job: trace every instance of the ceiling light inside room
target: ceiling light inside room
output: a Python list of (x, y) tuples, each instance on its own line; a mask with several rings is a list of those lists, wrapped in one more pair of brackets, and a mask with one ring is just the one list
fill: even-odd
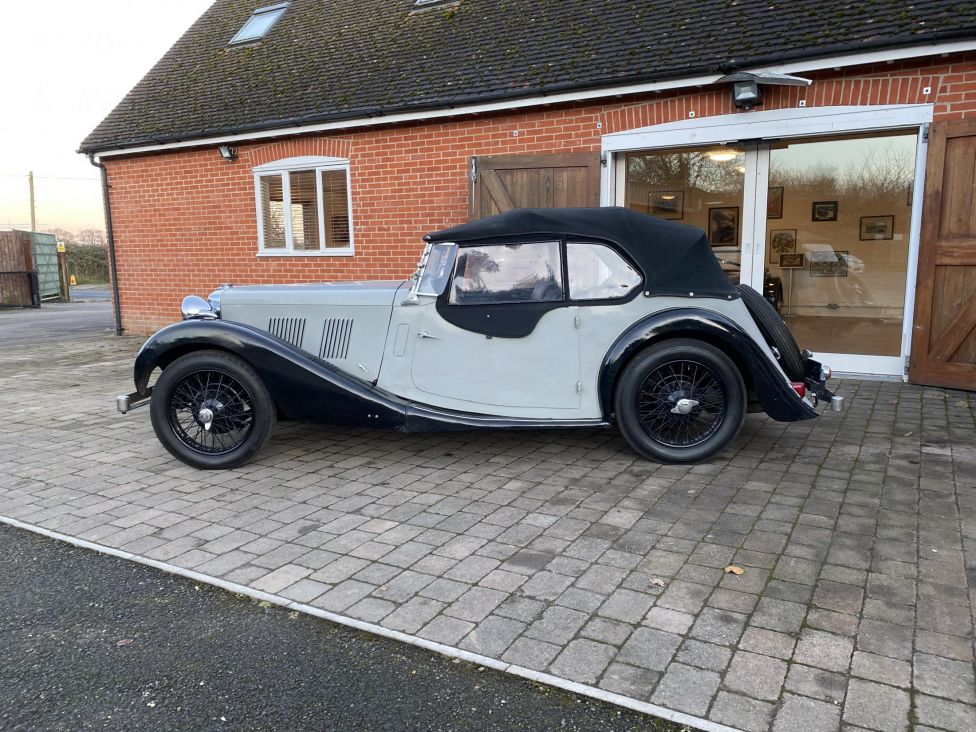
[(732, 150), (717, 150), (706, 153), (706, 156), (711, 160), (717, 162), (729, 162), (737, 158), (740, 153)]

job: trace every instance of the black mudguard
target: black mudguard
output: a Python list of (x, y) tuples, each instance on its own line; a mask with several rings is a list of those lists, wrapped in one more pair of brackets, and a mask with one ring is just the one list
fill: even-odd
[(614, 389), (619, 375), (630, 359), (642, 349), (661, 340), (680, 337), (695, 338), (712, 343), (733, 356), (741, 369), (746, 371), (764, 411), (773, 419), (785, 422), (800, 421), (816, 417), (818, 413), (791, 388), (784, 375), (763, 350), (766, 344), (759, 344), (730, 318), (715, 312), (697, 308), (676, 308), (652, 314), (634, 324), (618, 338), (604, 358), (599, 378), (600, 400), (604, 415), (611, 417), (614, 409)]
[(137, 356), (134, 368), (135, 391), (142, 397), (150, 395), (149, 380), (155, 368), (164, 368), (181, 356), (194, 351), (216, 349), (235, 354), (251, 365), (265, 384), (278, 408), (287, 419), (317, 422), (326, 424), (381, 428), (412, 432), (492, 428), (499, 429), (538, 429), (544, 427), (606, 427), (604, 420), (550, 420), (515, 418), (452, 411), (413, 402), (381, 390), (371, 383), (354, 378), (333, 365), (266, 332), (243, 324), (220, 320), (188, 320), (164, 328), (148, 339)]

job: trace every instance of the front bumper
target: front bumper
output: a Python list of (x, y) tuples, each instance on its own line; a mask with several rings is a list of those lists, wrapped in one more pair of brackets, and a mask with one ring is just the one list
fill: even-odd
[(803, 355), (805, 367), (805, 376), (804, 383), (806, 387), (806, 394), (804, 398), (810, 406), (816, 408), (821, 401), (829, 404), (830, 410), (837, 412), (845, 411), (845, 398), (835, 394), (828, 389), (826, 383), (830, 377), (831, 371), (818, 361), (812, 358), (812, 354), (808, 351), (804, 351)]

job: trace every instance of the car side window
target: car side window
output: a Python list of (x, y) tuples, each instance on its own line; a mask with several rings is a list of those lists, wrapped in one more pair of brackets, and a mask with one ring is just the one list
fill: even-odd
[(450, 293), (450, 303), (455, 304), (490, 304), (561, 301), (564, 297), (559, 241), (548, 242), (512, 243), (459, 247)]
[(606, 245), (590, 242), (567, 242), (567, 265), (570, 299), (575, 300), (592, 300), (615, 299), (625, 297), (641, 284), (642, 279), (639, 273), (615, 251)]

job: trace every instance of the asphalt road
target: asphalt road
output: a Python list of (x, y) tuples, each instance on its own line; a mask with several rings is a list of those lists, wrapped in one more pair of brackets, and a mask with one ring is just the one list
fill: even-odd
[(40, 309), (0, 309), (0, 347), (7, 346), (56, 341), (103, 335), (114, 332), (114, 318), (111, 299), (97, 301), (62, 303), (58, 302), (44, 303)]
[(107, 286), (103, 287), (79, 286), (71, 287), (70, 294), (72, 302), (91, 301), (111, 301), (112, 297), (112, 292)]
[(127, 561), (80, 549), (0, 524), (0, 730), (398, 730), (678, 730), (673, 725), (604, 704), (432, 654), (427, 651), (277, 608)]

